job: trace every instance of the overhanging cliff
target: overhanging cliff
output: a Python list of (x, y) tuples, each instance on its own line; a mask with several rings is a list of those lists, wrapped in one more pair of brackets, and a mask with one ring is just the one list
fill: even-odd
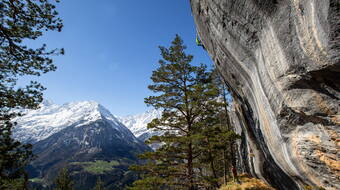
[(263, 179), (278, 189), (302, 189), (305, 185), (323, 187), (329, 189), (340, 189), (340, 163), (339, 159), (340, 109), (340, 4), (339, 0), (190, 0), (198, 33), (204, 45), (229, 87), (235, 100), (232, 120), (234, 125), (242, 134), (243, 138), (240, 148), (244, 170), (253, 175)]

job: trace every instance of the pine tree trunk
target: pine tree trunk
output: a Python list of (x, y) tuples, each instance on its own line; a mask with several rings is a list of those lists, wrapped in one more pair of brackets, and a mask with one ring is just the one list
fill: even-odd
[[(214, 159), (212, 155), (211, 150), (209, 150), (210, 164), (211, 169), (213, 174), (213, 176), (215, 179), (219, 179), (218, 178), (214, 164)], [(214, 185), (217, 189), (219, 185), (218, 186), (218, 182), (214, 182)]]
[(227, 171), (228, 173), (227, 164), (227, 156), (225, 148), (223, 151), (223, 163), (224, 175), (223, 177), (224, 183), (225, 186), (227, 182), (227, 173), (228, 175)]
[(233, 144), (235, 143), (231, 142), (230, 144), (230, 148), (231, 152), (229, 153), (231, 153), (230, 157), (231, 155), (232, 166), (236, 168), (236, 159), (234, 151), (234, 147)]
[(210, 164), (210, 165), (213, 175), (214, 178), (218, 178), (217, 177), (216, 171), (214, 165), (214, 160), (212, 155), (211, 150), (209, 150)]
[(195, 190), (194, 180), (193, 163), (193, 155), (192, 144), (193, 143), (189, 142), (188, 147), (188, 164), (187, 164), (189, 183), (189, 190)]
[[(209, 145), (208, 151), (210, 163), (210, 167), (213, 174), (213, 176), (216, 180), (218, 178), (214, 163), (214, 159), (215, 160), (212, 153), (211, 147)], [(217, 189), (218, 186), (218, 183), (214, 183), (214, 185)], [(208, 144), (210, 144), (209, 140), (207, 139), (206, 139)]]

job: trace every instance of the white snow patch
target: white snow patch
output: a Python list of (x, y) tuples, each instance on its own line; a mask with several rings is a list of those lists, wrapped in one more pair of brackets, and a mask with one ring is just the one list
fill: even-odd
[(152, 134), (156, 134), (155, 132), (149, 129), (147, 129), (147, 124), (151, 122), (152, 120), (156, 118), (160, 118), (162, 114), (162, 111), (160, 110), (153, 109), (144, 113), (135, 115), (131, 115), (123, 117), (117, 117), (120, 122), (122, 123), (137, 137), (141, 136), (143, 134), (147, 133)]
[(28, 142), (33, 143), (45, 139), (54, 134), (72, 125), (76, 125), (76, 127), (80, 127), (94, 122), (104, 118), (112, 122), (112, 127), (118, 130), (125, 128), (109, 111), (97, 102), (91, 101), (74, 102), (61, 105), (54, 104), (50, 101), (44, 101), (37, 110), (25, 110), (22, 112), (26, 115), (17, 118), (12, 121), (18, 122), (15, 128), (13, 137), (23, 142)]

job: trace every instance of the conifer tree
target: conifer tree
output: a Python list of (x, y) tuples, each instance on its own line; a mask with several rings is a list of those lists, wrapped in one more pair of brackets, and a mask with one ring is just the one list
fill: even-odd
[[(229, 114), (229, 103), (228, 96), (231, 97), (224, 82), (221, 77), (216, 68), (215, 68), (212, 74), (214, 84), (218, 87), (220, 96), (218, 101), (222, 106), (219, 111), (212, 119), (212, 120), (203, 127), (203, 131), (201, 134), (203, 138), (201, 148), (206, 150), (207, 154), (200, 156), (202, 165), (204, 163), (208, 165), (213, 174), (214, 178), (206, 178), (206, 182), (213, 184), (214, 186), (222, 184), (226, 184), (230, 175), (230, 170), (231, 166), (236, 167), (236, 157), (235, 150), (236, 152), (235, 144), (236, 140), (241, 137), (235, 133), (230, 121)], [(222, 180), (218, 180), (218, 184), (216, 180), (222, 178)]]
[(55, 180), (54, 185), (55, 183), (55, 190), (73, 190), (73, 182), (70, 176), (69, 175), (67, 168), (62, 168), (64, 169), (61, 169), (56, 179)]
[(241, 138), (241, 136), (236, 134), (232, 125), (229, 116), (228, 103), (227, 96), (231, 97), (225, 82), (223, 80), (219, 71), (216, 67), (214, 70), (213, 76), (214, 78), (214, 82), (219, 88), (223, 104), (224, 105), (223, 110), (220, 117), (221, 121), (225, 125), (221, 125), (220, 128), (222, 131), (220, 134), (219, 141), (219, 146), (222, 150), (222, 154), (221, 159), (222, 157), (222, 162), (221, 166), (223, 166), (223, 183), (226, 184), (227, 180), (227, 176), (230, 175), (230, 170), (231, 166), (236, 168), (236, 155), (235, 153), (236, 149), (235, 144), (236, 140)]
[(94, 186), (93, 190), (105, 190), (103, 180), (102, 182), (101, 178), (98, 178), (96, 182), (95, 187)]
[(19, 76), (32, 75), (38, 76), (49, 71), (57, 69), (52, 63), (50, 56), (63, 53), (63, 49), (47, 50), (45, 43), (39, 48), (31, 48), (26, 45), (25, 42), (36, 39), (43, 35), (43, 31), (51, 31), (55, 30), (60, 31), (62, 27), (61, 19), (57, 17), (58, 13), (55, 10), (55, 5), (47, 0), (2, 0), (0, 3), (0, 188), (5, 190), (26, 189), (28, 176), (24, 173), (24, 168), (32, 158), (31, 145), (25, 145), (11, 138), (12, 133), (15, 123), (11, 122), (11, 119), (21, 115), (13, 110), (18, 109), (27, 108), (31, 109), (36, 108), (42, 100), (42, 92), (45, 88), (37, 82), (32, 82), (25, 87), (19, 88), (15, 85)]
[(199, 170), (201, 165), (198, 161), (198, 157), (202, 155), (201, 142), (201, 132), (203, 128), (216, 114), (222, 105), (218, 101), (219, 91), (212, 81), (211, 72), (207, 72), (207, 67), (203, 64), (196, 66), (190, 64), (193, 58), (193, 55), (188, 55), (183, 51), (186, 49), (180, 37), (177, 35), (169, 48), (161, 47), (160, 48), (163, 59), (159, 61), (159, 68), (154, 71), (151, 78), (153, 82), (148, 88), (158, 95), (156, 96), (151, 96), (145, 99), (146, 104), (163, 110), (162, 117), (154, 120), (148, 124), (148, 128), (165, 132), (160, 136), (155, 136), (150, 139), (148, 143), (161, 143), (164, 145), (154, 152), (147, 152), (140, 157), (147, 160), (147, 164), (140, 166), (135, 166), (131, 169), (137, 170), (142, 172), (142, 180), (136, 181), (131, 189), (151, 189), (155, 186), (159, 187), (154, 189), (183, 189), (194, 190), (199, 188), (202, 183), (202, 179), (199, 174)]

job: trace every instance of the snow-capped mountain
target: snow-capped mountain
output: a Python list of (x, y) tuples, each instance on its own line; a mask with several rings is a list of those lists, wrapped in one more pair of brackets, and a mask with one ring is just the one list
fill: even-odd
[[(135, 164), (139, 162), (137, 155), (147, 151), (152, 151), (149, 147), (135, 137), (127, 127), (126, 127), (106, 109), (98, 103), (92, 101), (76, 102), (60, 105), (46, 101), (36, 110), (25, 110), (25, 116), (15, 119), (18, 124), (14, 130), (14, 137), (24, 142), (28, 142), (33, 144), (33, 152), (36, 157), (28, 168), (30, 178), (37, 178), (42, 183), (36, 185), (42, 185), (48, 187), (58, 173), (59, 169), (67, 166), (73, 179), (77, 179), (75, 185), (76, 189), (82, 189), (87, 190), (92, 189), (99, 175), (108, 185), (107, 189), (124, 189), (124, 186), (128, 184), (128, 180), (131, 176), (125, 175), (130, 165)], [(93, 171), (91, 167), (97, 168)], [(104, 169), (102, 165), (106, 165)], [(85, 181), (80, 179), (86, 179)]]
[(74, 125), (77, 127), (80, 127), (98, 120), (104, 118), (111, 121), (111, 126), (119, 130), (126, 131), (123, 133), (127, 133), (126, 127), (119, 122), (109, 111), (97, 102), (91, 101), (74, 102), (61, 105), (54, 104), (50, 101), (44, 101), (37, 110), (26, 110), (22, 113), (25, 115), (14, 120), (17, 124), (14, 131), (14, 138), (15, 138), (23, 142), (35, 143), (35, 142), (43, 140), (56, 133), (64, 129), (69, 126)]
[(145, 140), (150, 137), (154, 135), (159, 135), (159, 132), (152, 131), (151, 129), (147, 129), (147, 124), (151, 122), (152, 120), (156, 118), (160, 118), (162, 114), (162, 110), (160, 110), (153, 109), (148, 111), (141, 114), (125, 116), (126, 117), (117, 117), (119, 121), (125, 125), (135, 136), (141, 140)]

